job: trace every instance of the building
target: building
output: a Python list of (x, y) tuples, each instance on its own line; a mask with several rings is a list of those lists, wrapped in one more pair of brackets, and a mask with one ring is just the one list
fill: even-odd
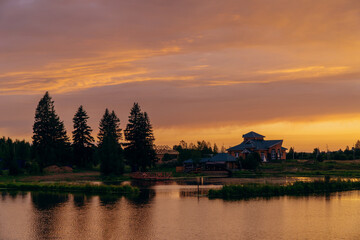
[(235, 146), (228, 149), (227, 150), (229, 154), (237, 158), (239, 157), (246, 158), (247, 155), (254, 152), (259, 153), (260, 156), (263, 162), (273, 161), (278, 160), (286, 160), (286, 148), (282, 147), (283, 140), (264, 140), (265, 136), (264, 136), (252, 131), (248, 133), (243, 135), (243, 142), (240, 144)]
[(232, 171), (236, 169), (239, 169), (239, 167), (237, 159), (233, 156), (227, 153), (220, 153), (208, 158), (202, 158), (198, 160), (189, 159), (183, 162), (184, 171), (186, 172), (188, 171), (192, 171), (196, 169), (199, 171)]
[(157, 162), (159, 164), (163, 163), (163, 160), (166, 155), (167, 157), (168, 158), (164, 160), (169, 161), (175, 161), (178, 159), (179, 153), (179, 152), (166, 145), (162, 145), (158, 146), (155, 146), (155, 150), (156, 154)]

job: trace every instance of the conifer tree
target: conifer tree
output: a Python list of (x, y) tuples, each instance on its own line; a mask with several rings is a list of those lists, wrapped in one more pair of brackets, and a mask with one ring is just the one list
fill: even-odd
[(54, 102), (47, 91), (41, 100), (40, 100), (36, 109), (35, 115), (35, 119), (33, 127), (33, 146), (35, 155), (38, 162), (41, 168), (54, 164), (62, 165), (68, 163), (70, 150), (69, 138), (67, 136), (65, 128), (63, 122), (59, 118), (55, 111), (54, 106)]
[(216, 144), (215, 142), (213, 148), (213, 153), (216, 154), (218, 154), (219, 150), (217, 145)]
[(88, 167), (92, 164), (93, 160), (93, 156), (94, 138), (91, 136), (92, 130), (90, 126), (88, 126), (87, 121), (89, 118), (86, 112), (83, 108), (83, 106), (80, 106), (75, 114), (73, 119), (74, 129), (72, 133), (73, 135), (73, 143), (74, 163), (79, 167)]
[(156, 157), (156, 154), (154, 148), (154, 140), (155, 140), (149, 118), (146, 112), (142, 114), (140, 107), (138, 103), (134, 103), (134, 104), (130, 112), (129, 121), (126, 128), (124, 132), (125, 136), (125, 140), (129, 142), (125, 144), (125, 153), (126, 159), (132, 167), (132, 171), (146, 171), (147, 167), (154, 165)]
[(123, 152), (121, 146), (119, 142), (121, 140), (122, 134), (121, 136), (120, 121), (113, 110), (110, 114), (109, 109), (106, 109), (102, 119), (101, 118), (99, 129), (100, 130), (98, 135), (99, 143), (98, 150), (99, 156), (101, 163), (101, 172), (105, 175), (114, 174), (118, 175), (123, 173), (124, 165), (123, 156)]

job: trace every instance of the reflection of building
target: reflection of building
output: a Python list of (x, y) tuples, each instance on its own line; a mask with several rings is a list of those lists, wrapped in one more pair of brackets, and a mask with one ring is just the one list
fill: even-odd
[[(155, 146), (156, 155), (157, 161), (157, 163), (163, 163), (163, 159), (166, 161), (170, 161), (177, 160), (179, 153), (178, 151), (174, 150), (173, 149), (166, 145), (157, 145), (159, 146)], [(165, 160), (164, 158), (165, 156)]]
[(247, 154), (255, 152), (260, 154), (261, 160), (265, 162), (275, 160), (286, 160), (286, 148), (282, 147), (283, 140), (263, 140), (266, 137), (254, 132), (250, 132), (243, 135), (244, 141), (240, 144), (231, 148), (227, 149), (228, 153), (237, 158), (239, 157), (246, 158)]

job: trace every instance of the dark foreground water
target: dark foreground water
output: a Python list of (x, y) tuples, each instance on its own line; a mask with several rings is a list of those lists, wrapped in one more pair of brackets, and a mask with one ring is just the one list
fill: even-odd
[[(140, 197), (135, 199), (112, 196), (93, 196), (73, 194), (48, 194), (36, 192), (15, 193), (11, 192), (1, 192), (0, 203), (0, 239), (74, 239), (78, 240), (85, 239), (360, 239), (360, 191), (338, 193), (328, 196), (290, 197), (235, 201), (210, 200), (202, 196), (198, 197), (197, 185), (179, 185), (172, 183), (168, 185), (145, 186)], [(200, 186), (200, 195), (210, 188), (219, 186), (213, 185)]]

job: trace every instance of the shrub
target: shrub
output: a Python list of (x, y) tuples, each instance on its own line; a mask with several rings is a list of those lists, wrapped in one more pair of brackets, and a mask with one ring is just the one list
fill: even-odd
[(259, 166), (261, 163), (261, 158), (259, 154), (257, 153), (251, 153), (247, 155), (245, 159), (241, 159), (240, 161), (241, 161), (242, 168), (252, 170), (256, 170)]

